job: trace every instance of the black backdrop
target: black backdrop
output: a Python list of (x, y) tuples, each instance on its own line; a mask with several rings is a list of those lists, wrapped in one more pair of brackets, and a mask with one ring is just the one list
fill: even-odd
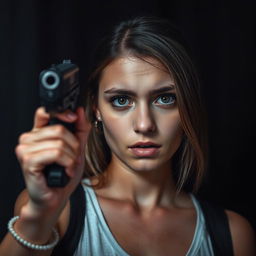
[(23, 132), (31, 129), (34, 111), (39, 104), (38, 93), (38, 75), (40, 70), (60, 61), (65, 58), (71, 59), (81, 67), (81, 83), (85, 82), (88, 69), (88, 57), (91, 50), (107, 28), (118, 21), (135, 15), (150, 14), (168, 18), (176, 24), (184, 34), (192, 49), (197, 66), (200, 72), (208, 117), (210, 150), (209, 175), (200, 192), (201, 196), (214, 201), (245, 216), (256, 228), (255, 207), (254, 174), (255, 152), (254, 148), (255, 140), (255, 30), (255, 15), (256, 11), (253, 0), (226, 1), (154, 0), (105, 1), (61, 0), (25, 0), (1, 0), (0, 7), (0, 44), (1, 112), (0, 153), (1, 159), (0, 182), (0, 238), (5, 233), (7, 220), (13, 215), (13, 206), (16, 196), (24, 187), (21, 172), (14, 153), (14, 149), (19, 135)]

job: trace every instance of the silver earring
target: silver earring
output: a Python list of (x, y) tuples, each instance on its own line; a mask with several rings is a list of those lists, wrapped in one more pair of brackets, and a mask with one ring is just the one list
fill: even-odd
[(100, 120), (96, 120), (95, 122), (94, 120), (94, 126), (96, 129), (96, 131), (101, 132), (102, 132), (102, 122)]
[(99, 127), (99, 121), (97, 119), (94, 123), (95, 128), (98, 129)]

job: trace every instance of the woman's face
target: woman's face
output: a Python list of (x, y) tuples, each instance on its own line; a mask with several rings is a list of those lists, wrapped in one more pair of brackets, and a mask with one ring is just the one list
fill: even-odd
[(180, 117), (176, 102), (175, 85), (173, 79), (160, 62), (151, 58), (146, 59), (149, 63), (138, 58), (130, 56), (118, 58), (109, 64), (103, 71), (99, 85), (98, 104), (96, 111), (96, 116), (103, 124), (103, 128), (106, 140), (112, 152), (112, 162), (120, 165), (133, 171), (147, 171), (156, 170), (165, 166), (170, 168), (170, 160), (180, 145), (183, 132), (181, 128)]

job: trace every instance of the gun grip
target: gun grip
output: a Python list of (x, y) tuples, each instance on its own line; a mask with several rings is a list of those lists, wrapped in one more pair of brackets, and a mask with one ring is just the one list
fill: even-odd
[[(50, 165), (45, 167), (44, 173), (46, 180), (47, 185), (50, 187), (64, 187), (68, 183), (70, 178), (67, 175), (64, 167), (54, 163)], [(74, 132), (74, 124), (72, 123), (66, 123), (56, 118), (54, 118), (50, 120), (49, 125), (60, 124), (64, 126), (72, 132)]]
[(66, 173), (64, 167), (57, 164), (53, 164), (48, 166), (47, 166), (44, 171), (44, 174), (46, 178), (47, 186), (50, 187), (64, 187), (69, 182), (69, 178)]

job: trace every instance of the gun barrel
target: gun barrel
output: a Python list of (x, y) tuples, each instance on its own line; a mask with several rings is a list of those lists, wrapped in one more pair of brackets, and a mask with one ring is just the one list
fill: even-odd
[(49, 70), (50, 71), (46, 71), (43, 75), (41, 79), (41, 82), (44, 87), (49, 90), (53, 90), (57, 88), (58, 87), (60, 83), (60, 79), (58, 74), (56, 72)]

